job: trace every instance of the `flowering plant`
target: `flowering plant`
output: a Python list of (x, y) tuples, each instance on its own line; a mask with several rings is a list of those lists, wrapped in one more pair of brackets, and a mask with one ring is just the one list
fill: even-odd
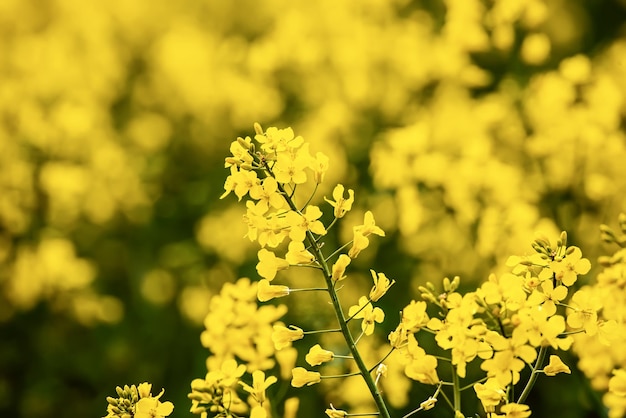
[[(614, 256), (600, 259), (603, 269), (596, 284), (579, 286), (579, 277), (590, 272), (591, 264), (578, 247), (569, 245), (566, 231), (554, 242), (539, 234), (532, 243), (533, 253), (508, 257), (507, 271), (491, 275), (476, 290), (461, 292), (461, 278), (444, 278), (440, 287), (428, 281), (420, 287), (421, 299), (409, 301), (400, 312), (399, 322), (388, 336), (385, 351), (373, 350), (380, 326), (388, 315), (379, 302), (397, 281), (372, 269), (370, 290), (355, 297), (342, 293), (349, 280), (348, 267), (369, 245), (373, 236), (385, 237), (372, 212), (365, 211), (362, 223), (352, 227), (352, 238), (337, 248), (327, 248), (325, 237), (352, 208), (356, 193), (341, 184), (334, 186), (326, 216), (316, 200), (317, 191), (329, 167), (329, 157), (319, 152), (312, 156), (308, 143), (290, 129), (255, 127), (256, 137), (239, 138), (233, 142), (225, 165), (230, 171), (222, 198), (234, 193), (240, 201), (247, 196), (245, 221), (248, 231), (245, 237), (259, 244), (257, 270), (261, 280), (242, 279), (227, 286), (213, 300), (201, 342), (212, 351), (205, 379), (195, 379), (191, 385), (192, 412), (206, 417), (248, 415), (255, 418), (275, 416), (278, 410), (265, 391), (280, 380), (277, 376), (266, 376), (278, 363), (281, 379), (289, 379), (295, 389), (359, 375), (371, 398), (371, 410), (363, 411), (363, 405), (352, 405), (358, 412), (349, 412), (331, 405), (324, 411), (330, 418), (367, 415), (391, 418), (384, 392), (407, 390), (393, 381), (386, 383), (390, 369), (401, 370), (405, 378), (432, 389), (430, 396), (417, 402), (405, 417), (443, 405), (457, 418), (466, 416), (465, 393), (473, 393), (486, 417), (527, 417), (532, 413), (526, 401), (538, 378), (572, 373), (561, 354), (571, 350), (581, 357), (582, 369), (599, 387), (609, 387), (604, 399), (612, 417), (626, 412), (626, 377), (618, 359), (601, 371), (584, 365), (589, 352), (609, 351), (621, 342), (625, 322), (619, 306), (624, 306), (626, 214), (619, 217), (621, 236), (604, 224), (601, 229), (604, 240), (622, 247)], [(307, 329), (281, 322), (288, 309), (284, 304), (265, 303), (300, 292), (326, 293), (335, 321), (335, 328)], [(160, 403), (159, 397), (142, 396), (136, 397), (132, 389), (124, 389), (118, 400), (109, 400), (109, 418), (134, 412), (135, 416), (167, 416), (172, 410), (171, 403)], [(319, 282), (314, 288), (285, 285), (279, 277), (295, 268), (319, 271)], [(340, 334), (343, 345), (308, 344), (308, 350), (298, 349), (308, 338)], [(293, 416), (299, 405), (297, 395), (284, 401), (282, 416)], [(295, 365), (303, 352), (307, 367)], [(351, 402), (339, 395), (335, 404)], [(342, 366), (329, 366), (338, 361)]]

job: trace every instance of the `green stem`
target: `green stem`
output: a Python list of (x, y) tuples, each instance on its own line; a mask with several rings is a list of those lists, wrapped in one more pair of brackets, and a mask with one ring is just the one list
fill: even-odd
[[(359, 371), (363, 378), (377, 406), (382, 418), (391, 418), (381, 393), (378, 388), (357, 347), (349, 328), (337, 295), (332, 278), (332, 273), (313, 234), (307, 230), (306, 233), (306, 240), (318, 262), (321, 265), (330, 298), (342, 333)], [(298, 213), (301, 213), (290, 198), (285, 198), (290, 208)], [(278, 185), (280, 191), (284, 192), (283, 185)]]
[(459, 378), (457, 373), (456, 368), (453, 364), (452, 366), (452, 370), (453, 394), (454, 410), (456, 411), (460, 411), (461, 405), (461, 396)]
[(515, 403), (523, 403), (529, 394), (538, 376), (539, 371), (542, 367), (548, 348), (547, 346), (542, 346), (539, 351), (537, 359), (532, 369), (531, 374), (527, 383), (518, 399)]

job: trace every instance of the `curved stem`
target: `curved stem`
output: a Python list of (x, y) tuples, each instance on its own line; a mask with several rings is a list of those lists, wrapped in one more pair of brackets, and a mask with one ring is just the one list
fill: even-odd
[(527, 383), (518, 399), (515, 403), (523, 403), (529, 394), (537, 378), (539, 373), (539, 369), (541, 368), (547, 352), (549, 347), (543, 345), (540, 349), (536, 362), (532, 369), (531, 374)]

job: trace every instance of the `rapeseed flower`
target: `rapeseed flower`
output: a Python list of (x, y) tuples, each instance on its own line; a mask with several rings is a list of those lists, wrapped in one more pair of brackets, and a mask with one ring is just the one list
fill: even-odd
[(307, 363), (312, 366), (316, 366), (321, 364), (325, 362), (331, 361), (334, 357), (334, 353), (331, 351), (323, 349), (319, 344), (317, 344), (310, 348), (308, 353), (305, 358)]
[(304, 334), (303, 330), (296, 326), (292, 325), (288, 328), (281, 325), (274, 325), (273, 327), (272, 340), (274, 343), (276, 350), (280, 350), (287, 347), (291, 346), (292, 342), (303, 338)]
[(339, 184), (334, 187), (332, 195), (335, 200), (333, 202), (325, 197), (324, 200), (330, 204), (334, 209), (334, 214), (335, 218), (342, 218), (347, 212), (351, 210), (354, 200), (354, 191), (351, 189), (348, 190), (348, 199), (344, 198), (344, 193), (345, 187), (341, 184)]
[(374, 330), (375, 323), (381, 323), (384, 319), (384, 312), (381, 308), (372, 306), (370, 301), (364, 296), (360, 297), (358, 305), (354, 305), (349, 308), (348, 315), (356, 319), (362, 319), (361, 328), (365, 335), (371, 335)]
[(301, 367), (297, 367), (292, 370), (292, 380), (291, 382), (292, 386), (298, 388), (304, 386), (310, 386), (317, 383), (321, 382), (321, 374), (317, 372), (307, 370)]
[(559, 356), (551, 355), (549, 360), (549, 364), (543, 368), (543, 372), (548, 376), (554, 376), (559, 373), (563, 373), (570, 374), (571, 372), (568, 366), (563, 363)]
[(259, 262), (256, 267), (256, 269), (260, 276), (263, 277), (269, 281), (273, 280), (279, 270), (284, 270), (289, 268), (289, 262), (286, 260), (278, 257), (271, 251), (270, 251), (263, 248), (258, 251), (258, 256)]
[(389, 280), (384, 273), (377, 273), (373, 270), (370, 270), (374, 283), (374, 285), (369, 293), (369, 297), (372, 302), (375, 302), (379, 300), (395, 282), (395, 280)]

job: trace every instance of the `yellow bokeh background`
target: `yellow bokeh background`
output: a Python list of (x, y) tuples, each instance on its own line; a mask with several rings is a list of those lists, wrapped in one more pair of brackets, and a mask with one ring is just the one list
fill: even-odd
[[(365, 210), (372, 210), (388, 236), (373, 244), (353, 266), (367, 278), (369, 268), (385, 271), (398, 282), (388, 306), (396, 310), (418, 296), (417, 285), (458, 274), (469, 288), (503, 267), (508, 255), (528, 253), (537, 230), (555, 239), (563, 229), (591, 261), (608, 250), (599, 244), (598, 224), (613, 222), (626, 206), (626, 29), (624, 0), (441, 0), (249, 1), (1, 0), (0, 15), (0, 416), (38, 417), (104, 414), (106, 395), (118, 384), (147, 381), (168, 389), (182, 416), (186, 410), (189, 381), (201, 372), (206, 355), (198, 341), (210, 297), (239, 276), (254, 276), (256, 248), (244, 237), (243, 208), (233, 199), (219, 200), (227, 172), (222, 166), (232, 140), (253, 133), (252, 124), (290, 127), (330, 157), (330, 169), (317, 196), (329, 196), (338, 181), (356, 191), (355, 210), (341, 223), (338, 240), (346, 240)], [(571, 407), (582, 414), (590, 404), (578, 405)], [(315, 316), (314, 308), (304, 308), (304, 317)]]

